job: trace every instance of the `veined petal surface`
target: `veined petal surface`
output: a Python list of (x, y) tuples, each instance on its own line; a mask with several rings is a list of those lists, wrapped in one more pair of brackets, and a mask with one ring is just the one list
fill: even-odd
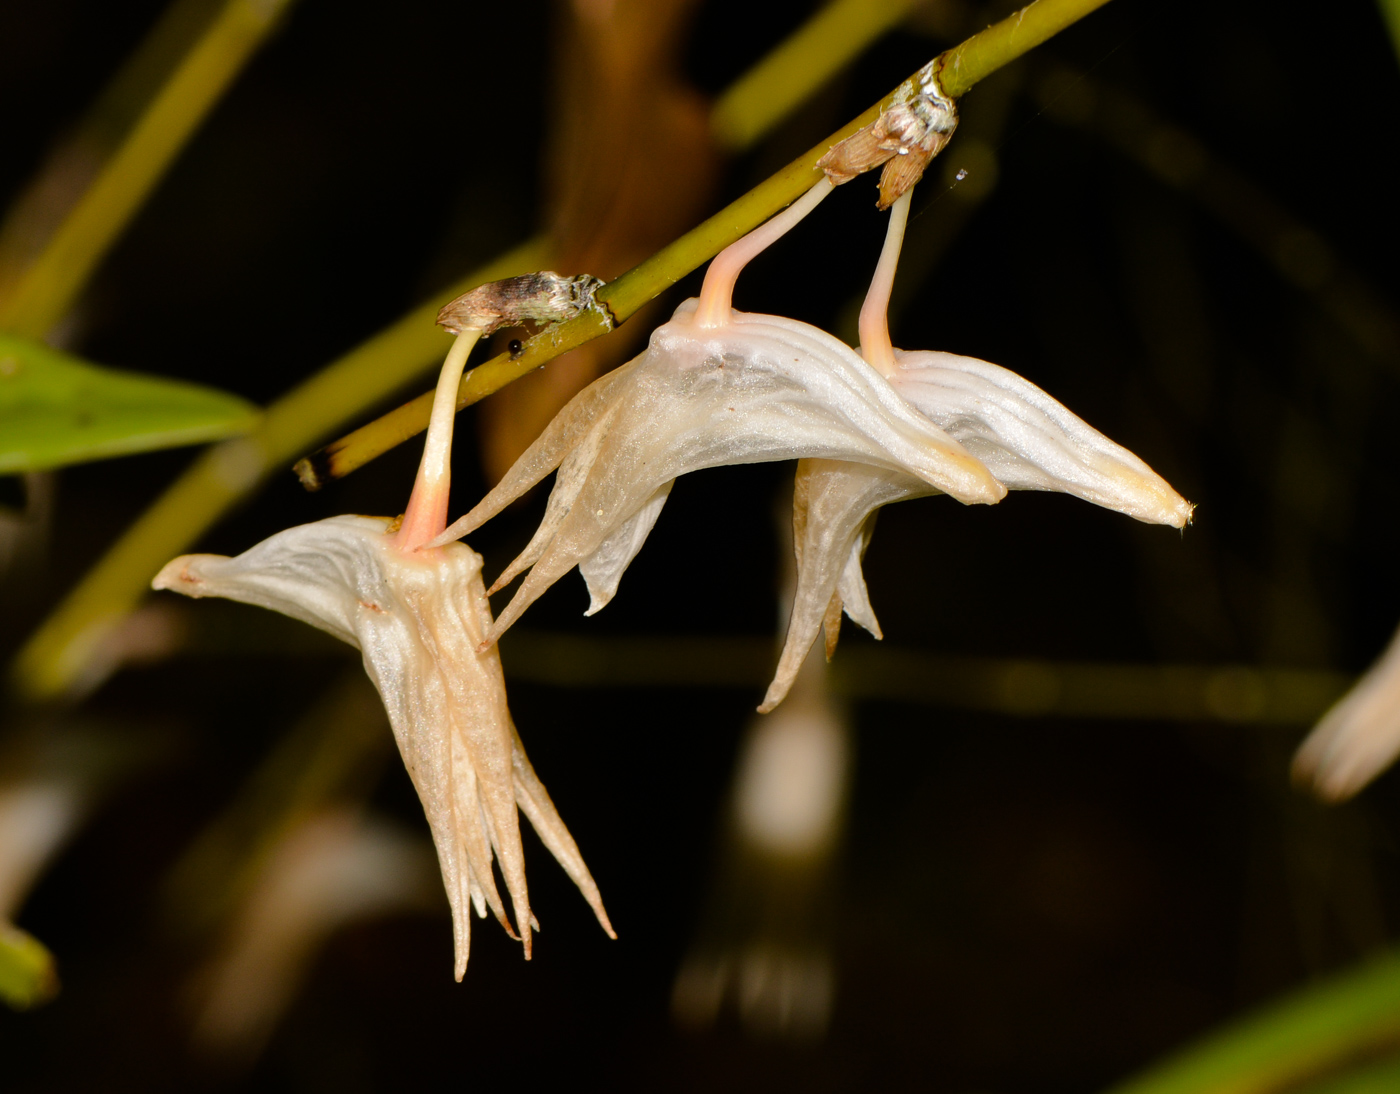
[[(977, 359), (935, 351), (895, 351), (891, 387), (983, 463), (1008, 490), (1058, 490), (1147, 522), (1181, 528), (1190, 520), (1193, 507), (1141, 459), (1088, 425), (1040, 388), (1010, 370)], [(879, 638), (881, 633), (868, 599), (861, 564), (878, 508), (895, 502), (940, 492), (927, 482), (887, 468), (826, 460), (800, 461), (794, 490), (794, 542), (798, 566), (798, 585), (783, 652), (760, 711), (771, 711), (785, 696), (820, 628), (826, 627), (828, 656), (835, 647), (842, 605), (850, 617)]]
[(897, 367), (889, 382), (906, 400), (976, 455), (1009, 490), (1057, 490), (1146, 522), (1180, 528), (1190, 521), (1193, 507), (1139, 457), (1094, 429), (1033, 383), (1008, 369), (970, 357), (935, 351), (894, 350)]
[(528, 957), (533, 919), (529, 905), (517, 808), (522, 808), (590, 903), (606, 931), (612, 933), (595, 884), (526, 757), (510, 717), (498, 652), (477, 652), (492, 618), (481, 579), (481, 558), (463, 543), (412, 554), (398, 550), (383, 518), (340, 516), (280, 532), (239, 556), (185, 555), (166, 565), (152, 585), (194, 597), (217, 596), (270, 608), (319, 627), (361, 649), (366, 670), (382, 697), (402, 755), (430, 825), (453, 914), (458, 980), (466, 969), (470, 940), (469, 904), (484, 916), (487, 905), (510, 931), (491, 865), (498, 860)]

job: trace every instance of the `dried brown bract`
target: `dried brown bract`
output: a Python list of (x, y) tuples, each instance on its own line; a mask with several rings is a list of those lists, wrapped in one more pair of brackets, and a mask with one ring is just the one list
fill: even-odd
[(603, 282), (592, 275), (563, 276), (551, 271), (540, 271), (481, 285), (451, 301), (440, 310), (436, 323), (454, 334), (467, 329), (479, 330), (485, 335), (502, 328), (529, 322), (551, 324), (567, 320), (596, 305), (594, 295)]
[(818, 163), (833, 184), (842, 184), (883, 163), (878, 206), (883, 211), (919, 181), (927, 165), (947, 144), (957, 126), (958, 116), (955, 102), (942, 94), (931, 66), (926, 66), (917, 77), (917, 93), (910, 87), (906, 98), (898, 99), (872, 123), (832, 147)]

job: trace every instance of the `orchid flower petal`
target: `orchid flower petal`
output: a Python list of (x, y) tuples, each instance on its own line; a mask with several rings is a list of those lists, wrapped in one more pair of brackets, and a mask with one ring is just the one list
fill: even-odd
[(282, 531), (236, 558), (187, 554), (166, 565), (152, 585), (194, 597), (219, 596), (274, 609), (327, 631), (361, 650), (366, 670), (383, 699), (407, 769), (424, 806), (453, 912), (457, 979), (461, 979), (469, 955), (471, 905), (481, 914), (488, 906), (510, 931), (491, 870), (497, 861), (513, 907), (515, 924), (528, 956), (534, 919), (529, 906), (517, 806), (526, 812), (611, 934), (594, 882), (529, 763), (509, 715), (498, 653), (477, 651), (492, 619), (481, 579), (481, 557), (463, 544), (418, 553), (400, 549), (385, 519), (342, 516)]
[(546, 789), (526, 757), (518, 735), (512, 726), (516, 747), (513, 757), (513, 779), (520, 810), (525, 813), (541, 840), (581, 891), (606, 933), (613, 938), (617, 937), (604, 908), (599, 890), (586, 865), (573, 838), (563, 823)]
[[(890, 379), (896, 390), (979, 459), (1010, 490), (1058, 490), (1142, 520), (1181, 528), (1189, 521), (1193, 507), (1137, 456), (1093, 429), (1036, 386), (1011, 371), (986, 362), (945, 353), (893, 351), (897, 370)], [(793, 510), (799, 572), (798, 589), (779, 666), (760, 710), (770, 710), (780, 702), (823, 623), (831, 596), (840, 596), (850, 617), (879, 637), (865, 587), (861, 564), (876, 511), (883, 505), (939, 492), (917, 478), (868, 465), (815, 460), (800, 462)], [(834, 627), (828, 627), (828, 649), (835, 649)]]
[(935, 351), (908, 352), (895, 349), (896, 370), (889, 381), (906, 400), (974, 453), (1009, 490), (1057, 490), (1146, 522), (1182, 528), (1190, 521), (1194, 507), (1137, 456), (1090, 426), (1041, 389), (1011, 370), (973, 358)]
[[(851, 619), (878, 639), (883, 639), (883, 634), (871, 604), (862, 566), (865, 553), (872, 537), (878, 509), (868, 516), (861, 524), (837, 586), (838, 605), (832, 625), (828, 627), (826, 659), (830, 660), (836, 646), (836, 634), (831, 631), (840, 624), (840, 611), (842, 607)], [(829, 607), (828, 618), (832, 615)]]
[(591, 591), (590, 615), (614, 596), (624, 570), (643, 545), (678, 475), (709, 467), (807, 457), (846, 458), (907, 472), (969, 503), (995, 503), (1006, 493), (986, 468), (928, 420), (910, 409), (858, 354), (816, 327), (779, 317), (736, 312), (731, 305), (734, 282), (746, 264), (808, 214), (833, 189), (825, 177), (787, 209), (725, 249), (709, 265), (699, 300), (684, 301), (668, 323), (653, 332), (647, 351), (579, 392), (480, 503), (429, 544), (435, 547), (474, 530), (557, 468), (556, 480), (544, 516), (529, 544), (492, 585), (491, 593), (530, 570), (487, 636), (493, 642), (557, 579), (578, 565)]
[[(876, 466), (832, 460), (808, 459), (799, 462), (794, 491), (794, 540), (798, 577), (785, 643), (774, 678), (758, 710), (766, 714), (778, 705), (794, 683), (808, 652), (827, 619), (834, 595), (844, 602), (848, 614), (878, 638), (882, 636), (869, 601), (860, 564), (871, 531), (871, 519), (880, 506), (940, 491), (904, 473)], [(834, 649), (839, 613), (828, 627), (828, 650)]]
[(622, 575), (640, 550), (659, 517), (674, 484), (674, 479), (662, 485), (633, 517), (624, 523), (604, 541), (593, 555), (579, 563), (579, 569), (587, 585), (591, 600), (590, 607), (584, 614), (589, 617), (602, 609), (616, 594)]
[[(1042, 390), (1010, 370), (977, 359), (932, 351), (907, 352), (895, 349), (889, 339), (887, 311), (911, 199), (907, 192), (893, 206), (880, 259), (860, 315), (861, 354), (907, 402), (979, 460), (1006, 489), (1059, 490), (1144, 521), (1183, 528), (1194, 508), (1138, 457), (1088, 425)], [(825, 627), (827, 656), (835, 650), (841, 609), (880, 638), (863, 577), (862, 560), (872, 532), (874, 515), (884, 505), (937, 492), (935, 483), (886, 467), (805, 459), (799, 463), (794, 494), (794, 543), (798, 564), (798, 586), (778, 668), (759, 711), (771, 711), (787, 693), (820, 628)]]

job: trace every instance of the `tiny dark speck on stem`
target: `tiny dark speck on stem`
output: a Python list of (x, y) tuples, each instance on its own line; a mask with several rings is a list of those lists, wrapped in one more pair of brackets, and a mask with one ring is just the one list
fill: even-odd
[(523, 353), (523, 342), (519, 339), (511, 339), (507, 346), (510, 358), (514, 360), (518, 359)]

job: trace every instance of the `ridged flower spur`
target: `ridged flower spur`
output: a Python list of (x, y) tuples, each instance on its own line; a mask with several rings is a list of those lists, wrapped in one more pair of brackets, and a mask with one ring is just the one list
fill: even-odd
[[(933, 351), (905, 352), (891, 347), (887, 310), (910, 200), (908, 191), (892, 207), (885, 246), (860, 317), (861, 354), (905, 401), (972, 453), (1007, 490), (1058, 490), (1144, 521), (1183, 528), (1194, 508), (1137, 456), (1096, 431), (1039, 388), (1010, 370), (976, 359)], [(794, 491), (794, 544), (798, 565), (798, 585), (780, 664), (759, 711), (770, 711), (785, 696), (820, 628), (825, 627), (828, 657), (835, 648), (842, 611), (879, 638), (881, 633), (868, 597), (861, 564), (880, 506), (940, 492), (935, 485), (881, 465), (820, 459), (800, 461)]]
[(282, 531), (239, 556), (187, 555), (171, 561), (152, 584), (193, 597), (218, 596), (270, 608), (311, 624), (362, 650), (365, 669), (382, 697), (402, 755), (429, 822), (453, 916), (456, 978), (462, 979), (470, 952), (470, 905), (484, 918), (488, 906), (508, 932), (515, 936), (493, 878), (493, 858), (499, 862), (526, 957), (531, 955), (531, 929), (539, 929), (529, 905), (517, 808), (525, 813), (546, 845), (580, 889), (607, 933), (613, 934), (597, 888), (573, 840), (527, 758), (509, 713), (498, 652), (479, 648), (493, 621), (481, 578), (482, 558), (464, 544), (424, 548), (445, 527), (455, 398), (464, 363), (481, 330), (471, 328), (459, 336), (442, 369), (423, 457), (408, 508), (399, 526), (385, 518), (341, 516)]
[(899, 395), (883, 377), (850, 348), (816, 327), (783, 317), (737, 312), (731, 306), (733, 284), (745, 264), (807, 214), (832, 188), (824, 179), (790, 208), (719, 254), (709, 267), (700, 298), (682, 303), (669, 322), (655, 330), (645, 353), (594, 382), (570, 401), (486, 498), (433, 542), (442, 543), (474, 530), (558, 467), (544, 518), (528, 546), (494, 583), (491, 593), (530, 568), (530, 572), (487, 636), (492, 642), (549, 586), (577, 565), (591, 590), (590, 615), (609, 602), (627, 565), (640, 549), (679, 475), (708, 467), (809, 457), (859, 461), (906, 476), (967, 503), (996, 503), (1006, 491), (978, 459)]

